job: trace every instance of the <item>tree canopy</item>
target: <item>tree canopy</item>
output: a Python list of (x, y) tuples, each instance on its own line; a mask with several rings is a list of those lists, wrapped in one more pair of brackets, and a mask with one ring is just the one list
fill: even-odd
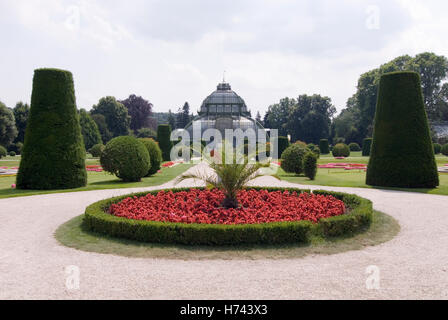
[(12, 110), (6, 107), (7, 106), (0, 101), (0, 144), (6, 148), (12, 143), (17, 136), (17, 130), (16, 128), (14, 114)]
[(448, 109), (447, 105), (448, 97), (448, 86), (443, 85), (443, 80), (448, 76), (448, 60), (443, 56), (438, 56), (433, 53), (425, 52), (412, 57), (408, 55), (404, 55), (396, 58), (391, 61), (361, 75), (358, 82), (357, 91), (354, 96), (347, 101), (346, 109), (335, 119), (335, 133), (337, 137), (343, 138), (348, 142), (353, 142), (362, 143), (363, 139), (372, 135), (373, 127), (373, 122), (376, 110), (377, 99), (379, 82), (382, 75), (387, 73), (399, 71), (413, 71), (418, 73), (421, 78), (421, 83), (425, 105), (428, 116), (431, 121), (443, 120), (445, 114), (444, 110)]
[(336, 111), (329, 97), (323, 97), (320, 95), (316, 94), (311, 96), (307, 95), (300, 95), (297, 100), (289, 98), (281, 99), (279, 103), (270, 106), (265, 116), (264, 122), (265, 128), (278, 129), (280, 136), (284, 136), (291, 135), (293, 141), (302, 140), (311, 143), (319, 143), (320, 139), (327, 138), (330, 136), (330, 127), (332, 118)]
[[(128, 113), (127, 108), (121, 103), (117, 101), (114, 97), (109, 96), (107, 97), (101, 98), (98, 104), (93, 106), (91, 113), (93, 115), (99, 114), (104, 116), (105, 121), (108, 130), (109, 130), (113, 137), (124, 136), (128, 135), (129, 133), (131, 118)], [(96, 117), (94, 119), (101, 131), (103, 125), (98, 124)], [(106, 143), (108, 140), (102, 140)], [(105, 132), (104, 127), (102, 132)]]
[(25, 136), (25, 132), (28, 118), (30, 109), (29, 105), (22, 102), (18, 102), (13, 110), (14, 115), (15, 119), (16, 129), (17, 127), (18, 134), (15, 140), (15, 143), (24, 143)]
[(96, 123), (85, 109), (81, 109), (79, 113), (80, 117), (81, 132), (83, 136), (83, 139), (86, 150), (88, 150), (97, 144), (102, 144), (102, 139), (98, 127)]
[(188, 102), (185, 102), (184, 106), (179, 111), (177, 115), (176, 124), (176, 128), (184, 128), (189, 124), (191, 120), (190, 109)]
[(130, 127), (132, 130), (136, 131), (142, 128), (150, 128), (155, 129), (155, 123), (152, 117), (152, 111), (153, 105), (148, 101), (139, 96), (132, 94), (127, 99), (118, 102), (122, 103), (128, 110), (128, 114), (131, 116)]

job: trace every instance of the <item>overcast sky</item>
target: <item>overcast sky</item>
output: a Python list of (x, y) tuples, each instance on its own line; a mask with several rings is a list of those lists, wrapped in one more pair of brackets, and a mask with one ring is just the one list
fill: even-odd
[(154, 104), (154, 111), (174, 111), (188, 101), (193, 110), (197, 111), (203, 99), (213, 91), (226, 70), (226, 78), (234, 90), (243, 97), (253, 113), (259, 111), (263, 114), (269, 105), (286, 96), (295, 97), (301, 94), (319, 94), (329, 96), (340, 111), (353, 93), (360, 74), (403, 54), (413, 55), (425, 51), (448, 56), (448, 2), (432, 0), (312, 0), (308, 1), (276, 0), (175, 0), (0, 0), (0, 100), (12, 108), (18, 100), (30, 102), (33, 70), (42, 67), (54, 67), (70, 70), (74, 75), (78, 108), (90, 109), (102, 96), (112, 95), (122, 100), (132, 93), (143, 96)]

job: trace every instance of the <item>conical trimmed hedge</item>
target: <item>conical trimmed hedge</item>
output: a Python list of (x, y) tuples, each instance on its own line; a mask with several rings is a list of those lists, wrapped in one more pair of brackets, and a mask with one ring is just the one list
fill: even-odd
[(75, 188), (85, 186), (87, 182), (87, 174), (85, 166), (85, 159), (86, 155), (76, 105), (73, 78), (71, 72), (55, 69), (37, 69), (34, 74), (30, 113), (28, 121), (19, 172), (17, 178), (17, 187), (23, 189), (34, 189), (43, 190)]
[(370, 156), (371, 150), (371, 148), (373, 140), (372, 138), (365, 138), (363, 142), (362, 152), (362, 156), (366, 156), (364, 157)]
[(373, 141), (367, 175), (366, 184), (374, 186), (416, 188), (433, 188), (439, 186), (439, 178), (430, 133), (427, 116), (425, 111), (419, 74), (412, 72), (394, 72), (382, 76), (379, 87), (378, 98), (375, 121)]
[(172, 130), (170, 125), (160, 125), (158, 126), (157, 135), (157, 140), (159, 144), (159, 146), (162, 152), (162, 155), (163, 161), (170, 161), (171, 157), (171, 150), (173, 147), (173, 143), (171, 140), (171, 134)]

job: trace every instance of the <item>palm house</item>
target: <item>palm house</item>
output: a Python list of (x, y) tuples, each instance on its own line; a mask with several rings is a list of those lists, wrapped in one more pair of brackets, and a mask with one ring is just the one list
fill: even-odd
[(201, 136), (207, 129), (215, 129), (219, 130), (223, 138), (225, 137), (225, 129), (241, 129), (245, 132), (249, 129), (253, 129), (258, 138), (260, 130), (266, 135), (266, 131), (263, 126), (251, 117), (245, 102), (240, 96), (233, 91), (229, 83), (224, 82), (219, 84), (216, 91), (215, 91), (204, 100), (196, 118), (185, 128), (189, 133), (192, 138), (193, 136), (193, 128), (200, 128), (201, 132)]

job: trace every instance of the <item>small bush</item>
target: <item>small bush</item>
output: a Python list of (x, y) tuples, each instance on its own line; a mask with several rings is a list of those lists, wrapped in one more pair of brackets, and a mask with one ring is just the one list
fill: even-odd
[(303, 171), (303, 160), (307, 152), (307, 148), (300, 144), (294, 144), (285, 150), (282, 155), (281, 167), (285, 172), (290, 173), (301, 174)]
[(307, 146), (307, 144), (305, 142), (298, 140), (294, 143), (296, 144), (306, 148)]
[(147, 175), (150, 167), (150, 157), (148, 151), (145, 147), (145, 145), (136, 138), (129, 136), (123, 136), (115, 138), (108, 142), (100, 158), (101, 165), (105, 171), (115, 175), (124, 181), (129, 182), (137, 182), (141, 180), (141, 178)]
[(364, 138), (362, 149), (362, 156), (366, 157), (369, 156), (370, 156), (371, 150), (371, 148), (373, 140), (372, 138), (366, 138), (365, 140)]
[(10, 151), (9, 154), (9, 156), (14, 157), (16, 156), (16, 153), (14, 151)]
[(434, 143), (434, 152), (435, 154), (439, 154), (441, 153), (442, 145), (438, 144), (439, 143)]
[(278, 156), (281, 158), (282, 155), (285, 150), (290, 146), (290, 142), (288, 138), (283, 136), (279, 136), (278, 139)]
[(171, 155), (170, 156), (172, 147), (173, 149), (173, 144), (171, 140), (171, 126), (169, 125), (160, 125), (158, 126), (157, 135), (157, 141), (159, 142), (159, 146), (162, 152), (162, 157), (164, 161), (170, 161)]
[(441, 153), (446, 156), (448, 156), (448, 144), (444, 144), (446, 145), (443, 145), (441, 149)]
[(23, 147), (23, 143), (19, 142), (16, 143), (11, 145), (10, 144), (9, 151), (13, 151), (17, 154), (15, 155), (21, 154), (21, 151)]
[(145, 146), (148, 151), (150, 158), (150, 168), (147, 175), (145, 176), (150, 176), (155, 174), (160, 170), (162, 161), (162, 152), (158, 144), (153, 139), (147, 138), (143, 138), (139, 139)]
[(357, 152), (361, 151), (361, 146), (360, 148), (359, 144), (355, 143), (350, 143), (349, 146), (350, 151), (353, 152)]
[(0, 160), (2, 157), (6, 157), (7, 156), (7, 152), (6, 148), (5, 148), (2, 146), (0, 146)]
[(350, 155), (350, 148), (346, 144), (340, 143), (333, 147), (333, 151), (332, 152), (334, 157), (349, 157)]
[(142, 128), (137, 130), (137, 137), (140, 138), (150, 138), (156, 140), (157, 138), (157, 134), (153, 129), (149, 128)]
[(315, 153), (313, 152), (309, 152), (305, 155), (304, 160), (304, 172), (307, 177), (311, 180), (315, 180), (315, 179), (317, 172), (317, 157)]
[(97, 144), (93, 146), (89, 151), (92, 156), (96, 158), (100, 157), (105, 148), (105, 146), (101, 144)]
[(320, 139), (319, 147), (320, 153), (325, 155), (330, 153), (329, 142), (327, 139), (322, 139), (321, 141)]

